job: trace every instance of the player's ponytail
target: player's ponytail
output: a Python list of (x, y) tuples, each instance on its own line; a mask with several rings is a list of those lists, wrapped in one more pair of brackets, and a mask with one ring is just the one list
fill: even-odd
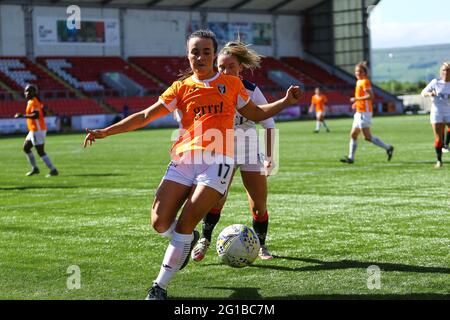
[(367, 76), (368, 74), (369, 66), (369, 62), (367, 60), (363, 60), (365, 61), (360, 62), (355, 66), (358, 67), (362, 69)]
[(249, 48), (250, 46), (240, 41), (240, 36), (238, 39), (234, 41), (229, 42), (223, 47), (219, 53), (219, 55), (231, 55), (235, 57), (241, 65), (243, 65), (246, 69), (250, 69), (252, 71), (260, 67), (261, 60), (264, 56), (260, 55), (255, 51)]

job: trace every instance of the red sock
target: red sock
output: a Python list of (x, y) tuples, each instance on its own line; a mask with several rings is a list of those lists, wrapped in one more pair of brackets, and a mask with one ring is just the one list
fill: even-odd
[(223, 208), (213, 208), (208, 212), (214, 215), (220, 215)]
[(257, 210), (253, 209), (252, 212), (253, 220), (259, 222), (263, 222), (267, 221), (269, 217), (268, 215), (268, 211), (266, 209), (266, 212), (262, 215), (257, 215), (255, 211)]

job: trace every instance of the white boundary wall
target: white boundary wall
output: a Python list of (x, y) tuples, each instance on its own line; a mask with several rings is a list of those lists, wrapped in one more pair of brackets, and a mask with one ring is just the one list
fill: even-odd
[[(122, 52), (125, 57), (132, 56), (185, 56), (185, 42), (188, 24), (192, 21), (201, 22), (200, 12), (176, 11), (160, 11), (127, 9), (123, 10), (123, 24), (121, 28), (123, 43), (117, 46), (111, 46), (99, 44), (69, 44), (38, 44), (38, 21), (43, 18), (62, 19), (67, 19), (66, 6), (32, 6), (34, 56), (56, 56), (61, 55), (78, 56), (120, 56)], [(303, 49), (301, 45), (301, 24), (302, 18), (298, 16), (291, 16), (260, 14), (216, 13), (206, 13), (206, 22), (230, 22), (271, 23), (273, 27), (272, 38), (272, 46), (254, 46), (255, 50), (264, 55), (271, 56), (300, 56)], [(20, 5), (0, 5), (0, 55), (7, 56), (22, 56), (26, 55), (25, 44), (25, 30), (24, 13)], [(121, 21), (120, 10), (113, 8), (83, 8), (82, 2), (77, 4), (81, 7), (81, 20), (106, 20), (111, 19)]]
[(25, 41), (25, 29), (24, 14), (21, 6), (13, 5), (0, 5), (0, 56), (26, 56)]

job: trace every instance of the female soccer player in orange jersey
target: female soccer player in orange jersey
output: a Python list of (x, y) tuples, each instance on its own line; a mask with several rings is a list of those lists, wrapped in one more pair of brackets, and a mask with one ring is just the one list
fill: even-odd
[[(95, 130), (86, 129), (87, 135), (84, 142), (84, 146), (90, 145), (97, 139), (138, 129), (175, 110), (180, 123), (179, 137), (172, 147), (171, 153), (172, 159), (158, 188), (151, 210), (151, 222), (154, 229), (161, 235), (171, 238), (163, 259), (159, 274), (148, 292), (147, 299), (158, 300), (167, 298), (167, 286), (176, 273), (187, 264), (192, 249), (199, 237), (195, 227), (208, 212), (224, 195), (229, 185), (234, 168), (233, 147), (234, 134), (233, 123), (236, 108), (246, 118), (259, 121), (269, 118), (288, 106), (297, 103), (301, 94), (300, 88), (290, 86), (285, 97), (273, 103), (260, 106), (251, 101), (239, 77), (219, 73), (214, 70), (214, 63), (217, 56), (217, 41), (214, 34), (208, 30), (198, 30), (189, 36), (187, 42), (187, 54), (192, 74), (174, 82), (160, 97), (156, 103), (144, 110), (134, 114), (107, 128)], [(176, 216), (180, 208), (181, 212), (177, 221)]]
[(355, 91), (355, 96), (350, 99), (353, 104), (351, 109), (355, 109), (354, 120), (350, 134), (349, 155), (341, 159), (341, 162), (350, 164), (354, 163), (354, 158), (357, 147), (357, 140), (358, 136), (362, 130), (362, 132), (366, 140), (386, 150), (389, 162), (393, 156), (394, 146), (385, 143), (377, 137), (372, 135), (370, 128), (372, 119), (373, 103), (374, 94), (372, 90), (371, 83), (368, 77), (368, 69), (367, 62), (361, 62), (356, 65), (355, 70), (355, 74), (357, 81)]
[(40, 173), (39, 168), (37, 166), (35, 158), (31, 149), (35, 147), (42, 160), (51, 171), (45, 176), (48, 177), (55, 176), (59, 174), (57, 170), (44, 150), (45, 140), (47, 129), (44, 117), (43, 104), (39, 98), (37, 88), (35, 85), (29, 84), (24, 88), (24, 94), (27, 100), (26, 114), (19, 113), (15, 114), (15, 118), (26, 118), (28, 128), (29, 132), (24, 142), (23, 149), (32, 168), (33, 169), (25, 175), (30, 176)]
[(311, 100), (311, 104), (309, 110), (311, 114), (315, 108), (316, 116), (316, 127), (314, 131), (315, 133), (319, 133), (322, 125), (325, 127), (327, 132), (331, 132), (330, 131), (324, 119), (325, 118), (326, 108), (326, 104), (328, 100), (326, 96), (322, 94), (320, 88), (316, 88), (315, 91), (315, 95), (312, 96)]
[[(267, 175), (273, 167), (273, 148), (275, 121), (271, 118), (259, 122), (265, 130), (266, 143), (264, 161), (260, 155), (258, 145), (258, 135), (255, 122), (245, 118), (237, 110), (234, 125), (236, 135), (235, 140), (235, 170), (240, 169), (242, 179), (247, 193), (252, 218), (252, 225), (259, 239), (261, 245), (259, 255), (261, 259), (273, 259), (265, 243), (269, 219), (267, 208)], [(245, 69), (255, 70), (260, 67), (261, 56), (238, 40), (226, 44), (218, 54), (218, 65), (219, 71), (225, 74), (239, 77), (241, 72)], [(201, 237), (191, 253), (194, 261), (202, 261), (212, 241), (212, 232), (219, 221), (226, 199), (226, 195), (210, 211), (203, 220)], [(241, 80), (252, 100), (258, 104), (266, 104), (267, 101), (259, 88), (254, 84), (246, 80)], [(242, 148), (238, 148), (241, 142)]]
[[(437, 157), (435, 168), (441, 168), (443, 164), (442, 157), (444, 143), (445, 125), (450, 126), (450, 62), (446, 62), (442, 64), (440, 71), (440, 79), (433, 79), (422, 92), (422, 96), (432, 98), (432, 106), (430, 114), (430, 122), (431, 122), (435, 139), (435, 149)], [(448, 149), (449, 133), (447, 133), (447, 147)]]

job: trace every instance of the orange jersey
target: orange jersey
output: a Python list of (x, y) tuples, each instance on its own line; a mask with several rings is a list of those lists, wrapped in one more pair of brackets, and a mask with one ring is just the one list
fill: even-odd
[(26, 118), (27, 122), (28, 130), (31, 131), (46, 131), (47, 129), (44, 118), (43, 104), (36, 98), (36, 97), (28, 101), (25, 115), (31, 115), (34, 111), (38, 111), (39, 113), (39, 117), (38, 119), (34, 119)]
[(328, 101), (326, 96), (322, 94), (320, 96), (316, 95), (313, 95), (311, 101), (311, 105), (312, 103), (315, 107), (316, 112), (324, 112), (325, 110), (325, 105), (327, 102)]
[[(363, 79), (357, 81), (355, 92), (355, 98), (360, 98), (367, 95), (367, 90), (371, 90), (372, 89), (370, 80), (368, 79)], [(371, 99), (367, 100), (364, 100), (356, 101), (356, 112), (373, 112), (373, 103)]]
[(176, 111), (180, 122), (180, 133), (178, 139), (172, 147), (172, 155), (181, 156), (185, 151), (206, 150), (223, 154), (232, 157), (234, 152), (234, 117), (236, 110), (246, 105), (250, 99), (248, 94), (241, 81), (238, 77), (217, 73), (213, 78), (205, 80), (198, 80), (194, 75), (182, 81), (175, 81), (159, 98), (169, 111)]

